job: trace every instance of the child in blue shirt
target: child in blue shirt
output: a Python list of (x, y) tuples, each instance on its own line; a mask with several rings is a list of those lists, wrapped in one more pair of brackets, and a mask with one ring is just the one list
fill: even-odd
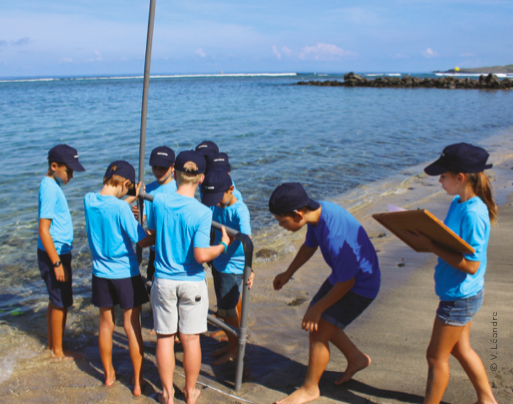
[(48, 170), (40, 185), (38, 199), (38, 244), (37, 248), (38, 264), (41, 276), (46, 284), (49, 296), (49, 300), (47, 312), (48, 348), (51, 352), (51, 357), (56, 360), (66, 359), (71, 360), (79, 356), (71, 352), (63, 350), (63, 341), (68, 309), (73, 304), (72, 283), (71, 255), (73, 238), (73, 229), (72, 220), (66, 198), (61, 188), (73, 178), (73, 171), (83, 172), (85, 170), (78, 160), (78, 151), (68, 145), (60, 144), (51, 149), (48, 154)]
[(269, 201), (269, 209), (282, 228), (295, 232), (307, 225), (306, 239), (287, 270), (275, 277), (273, 285), (276, 290), (280, 290), (301, 266), (308, 261), (319, 247), (326, 262), (333, 271), (314, 297), (303, 318), (302, 328), (310, 332), (310, 354), (308, 370), (302, 387), (278, 403), (305, 403), (317, 399), (320, 395), (318, 383), (330, 359), (329, 343), (334, 344), (345, 356), (348, 363), (345, 372), (334, 384), (340, 384), (349, 381), (356, 372), (370, 366), (371, 360), (367, 355), (360, 351), (345, 333), (344, 329), (362, 313), (376, 297), (379, 291), (381, 275), (377, 256), (374, 248), (364, 229), (352, 215), (340, 206), (330, 202), (317, 202), (309, 198), (301, 183), (285, 183), (276, 188)]
[(440, 300), (427, 353), (428, 369), (428, 378), (424, 403), (429, 404), (440, 403), (449, 380), (449, 358), (451, 354), (459, 361), (475, 388), (479, 403), (496, 403), (483, 363), (470, 344), (470, 331), (472, 319), (482, 305), (484, 290), (484, 279), (487, 263), (487, 249), (490, 232), (490, 224), (496, 221), (498, 209), (493, 199), (491, 184), (484, 170), (493, 166), (486, 164), (489, 155), (484, 149), (465, 143), (458, 143), (446, 147), (440, 158), (423, 170), (429, 175), (440, 175), (440, 182), (447, 193), (455, 196), (450, 206), (444, 223), (476, 251), (470, 254), (456, 253), (438, 245), (418, 231), (406, 233), (413, 240), (438, 256), (438, 263), (435, 269), (435, 290)]
[[(237, 310), (241, 289), (245, 264), (245, 256), (242, 243), (236, 239), (225, 253), (214, 259), (212, 269), (218, 310), (216, 314), (228, 324), (237, 328), (240, 327), (240, 314)], [(202, 185), (203, 191), (203, 204), (214, 209), (212, 219), (221, 224), (236, 230), (244, 234), (251, 235), (250, 216), (247, 206), (235, 197), (233, 184), (229, 174), (221, 170), (208, 172)], [(211, 364), (220, 365), (233, 360), (237, 357), (238, 349), (238, 338), (228, 333), (228, 347), (215, 352), (213, 356), (224, 354), (221, 358)], [(214, 245), (221, 243), (221, 234), (216, 230)], [(251, 289), (254, 279), (253, 271), (249, 277), (248, 284)]]
[[(108, 388), (113, 385), (116, 379), (112, 361), (112, 337), (115, 325), (114, 306), (119, 304), (123, 312), (125, 331), (127, 335), (130, 354), (134, 369), (133, 392), (134, 396), (140, 396), (143, 382), (142, 367), (144, 352), (140, 321), (141, 305), (149, 301), (145, 286), (140, 274), (138, 262), (132, 243), (138, 243), (142, 248), (154, 244), (154, 236), (148, 236), (144, 230), (135, 219), (129, 205), (134, 201), (141, 185), (135, 186), (135, 169), (128, 162), (119, 160), (110, 164), (104, 176), (102, 190), (97, 193), (88, 193), (84, 199), (86, 224), (89, 244), (93, 259), (92, 296), (92, 303), (100, 309), (99, 346), (101, 358), (105, 373), (105, 384)], [(127, 194), (132, 195), (122, 201)]]
[(155, 272), (153, 285), (151, 291), (151, 300), (154, 318), (154, 327), (157, 334), (157, 342), (156, 357), (163, 390), (160, 402), (172, 404), (174, 395), (173, 374), (175, 365), (174, 350), (174, 337), (179, 328), (180, 338), (184, 352), (183, 364), (186, 376), (184, 394), (188, 403), (195, 403), (201, 392), (195, 387), (201, 365), (201, 351), (199, 334), (207, 331), (208, 295), (203, 264), (214, 259), (226, 250), (231, 241), (223, 227), (222, 244), (210, 247), (210, 232), (213, 212), (194, 198), (195, 191), (204, 178), (206, 163), (203, 155), (195, 151), (184, 151), (176, 157), (174, 176), (177, 183), (177, 193), (155, 195), (148, 218), (148, 227), (156, 236), (155, 253)]

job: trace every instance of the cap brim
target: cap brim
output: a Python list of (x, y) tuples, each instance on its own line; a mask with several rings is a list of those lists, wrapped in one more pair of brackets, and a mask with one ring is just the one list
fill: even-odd
[(436, 161), (425, 168), (424, 171), (427, 175), (431, 176), (435, 176), (443, 174), (450, 170), (447, 170), (449, 169), (445, 167), (441, 165), (440, 165), (439, 160)]
[(224, 190), (223, 192), (215, 193), (203, 193), (202, 203), (208, 207), (216, 206), (217, 204), (221, 202), (225, 193)]
[(66, 162), (65, 163), (68, 167), (74, 171), (78, 172), (82, 172), (86, 171), (84, 167), (82, 166), (78, 160), (72, 160), (74, 161)]

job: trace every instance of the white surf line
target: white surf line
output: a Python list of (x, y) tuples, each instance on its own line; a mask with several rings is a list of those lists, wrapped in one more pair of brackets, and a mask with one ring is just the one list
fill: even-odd
[[(201, 385), (202, 385), (220, 393), (231, 398), (233, 398), (247, 403), (254, 404), (259, 404), (252, 401), (238, 397), (237, 396), (226, 393), (221, 390), (204, 383), (199, 381), (196, 382)], [(186, 376), (180, 373), (178, 374), (184, 378)]]

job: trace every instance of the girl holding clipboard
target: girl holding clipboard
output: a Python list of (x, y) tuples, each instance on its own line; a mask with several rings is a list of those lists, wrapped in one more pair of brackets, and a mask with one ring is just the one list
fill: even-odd
[(447, 146), (439, 159), (425, 168), (426, 174), (433, 176), (440, 175), (440, 182), (447, 193), (455, 196), (450, 206), (444, 223), (460, 237), (474, 248), (475, 253), (471, 254), (456, 253), (438, 245), (418, 231), (406, 233), (411, 240), (422, 245), (439, 257), (435, 270), (435, 289), (440, 300), (427, 353), (427, 358), (429, 370), (424, 404), (437, 404), (441, 401), (449, 380), (449, 358), (451, 354), (459, 361), (474, 386), (480, 404), (496, 404), (483, 363), (471, 346), (469, 336), (472, 318), (481, 307), (484, 291), (484, 278), (487, 261), (487, 248), (490, 232), (490, 225), (496, 221), (498, 209), (494, 201), (490, 182), (484, 170), (493, 167), (486, 164), (489, 154), (482, 148), (464, 143)]

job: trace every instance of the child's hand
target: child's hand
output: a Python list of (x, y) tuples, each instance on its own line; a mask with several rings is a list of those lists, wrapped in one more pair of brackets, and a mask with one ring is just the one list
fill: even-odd
[(321, 318), (322, 313), (317, 311), (314, 306), (310, 306), (307, 310), (303, 318), (302, 327), (304, 330), (312, 332), (318, 330), (318, 324)]
[(432, 251), (433, 243), (433, 241), (428, 237), (423, 234), (417, 230), (412, 231), (414, 232), (406, 231), (405, 230), (405, 235), (414, 243), (428, 250), (428, 251)]
[(224, 226), (221, 226), (222, 237), (221, 240), (223, 242), (227, 245), (230, 246), (232, 242), (234, 239), (235, 238), (231, 237), (228, 235)]
[[(141, 186), (143, 186), (142, 182), (139, 182), (135, 187), (136, 193), (136, 197), (140, 196), (139, 195), (140, 190)], [(146, 187), (143, 187), (143, 191), (145, 188)]]
[(252, 288), (255, 276), (255, 273), (252, 271), (248, 280), (247, 284), (249, 289), (251, 289)]
[(62, 264), (55, 268), (54, 268), (56, 279), (59, 282), (67, 282), (68, 278), (68, 274), (66, 270), (63, 266)]
[(275, 277), (275, 278), (273, 282), (273, 286), (275, 290), (279, 290), (290, 280), (290, 276), (286, 273), (288, 272), (284, 272), (279, 274)]
[(134, 215), (135, 219), (138, 219), (139, 213), (139, 209), (137, 205), (132, 205), (131, 208)]

